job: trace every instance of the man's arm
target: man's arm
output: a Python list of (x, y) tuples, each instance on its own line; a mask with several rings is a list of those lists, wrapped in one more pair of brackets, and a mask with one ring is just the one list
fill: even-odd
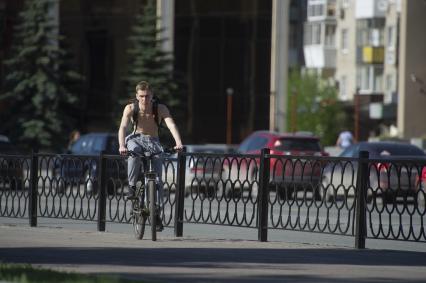
[(161, 116), (164, 120), (174, 139), (176, 144), (174, 148), (174, 149), (179, 150), (183, 149), (182, 141), (180, 135), (180, 134), (174, 121), (169, 111), (166, 106), (162, 105), (159, 105), (159, 111), (161, 111)]
[(124, 155), (127, 154), (127, 149), (125, 145), (125, 136), (127, 127), (130, 121), (130, 120), (132, 113), (131, 105), (129, 103), (124, 109), (123, 114), (119, 128), (118, 134), (119, 146), (119, 150), (120, 154)]

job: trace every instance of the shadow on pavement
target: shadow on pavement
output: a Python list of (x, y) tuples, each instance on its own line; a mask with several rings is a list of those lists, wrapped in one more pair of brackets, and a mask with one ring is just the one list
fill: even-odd
[[(362, 274), (361, 278), (350, 278), (335, 277), (333, 272), (344, 266), (356, 266), (390, 268), (394, 266), (405, 267), (426, 267), (426, 253), (402, 251), (374, 250), (316, 249), (286, 249), (200, 248), (116, 248), (49, 247), (45, 248), (0, 248), (0, 262), (27, 263), (35, 265), (74, 266), (84, 267), (95, 266), (103, 266), (108, 268), (94, 272), (113, 274), (126, 278), (133, 279), (157, 280), (165, 282), (308, 282), (371, 282), (398, 282), (398, 279), (371, 277), (367, 274)], [(303, 274), (303, 269), (297, 267), (303, 264), (305, 269), (315, 265), (326, 265), (331, 275), (323, 274)], [(247, 275), (243, 272), (238, 277), (231, 273), (225, 274), (233, 268), (267, 270), (267, 274), (260, 273)], [(147, 274), (135, 267), (154, 268), (165, 272), (152, 272)], [(412, 279), (405, 282), (423, 282), (425, 281)]]
[(225, 263), (258, 264), (322, 264), (345, 265), (392, 266), (426, 266), (426, 253), (405, 251), (373, 250), (315, 249), (264, 249), (200, 248), (102, 248), (60, 247), (32, 248), (0, 248), (0, 260), (10, 262), (40, 264), (90, 264), (140, 266), (167, 266), (204, 267), (209, 266), (214, 267), (219, 265), (223, 268)]

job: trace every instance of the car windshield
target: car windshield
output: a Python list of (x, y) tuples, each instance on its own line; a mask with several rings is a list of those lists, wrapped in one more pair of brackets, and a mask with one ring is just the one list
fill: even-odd
[(0, 141), (0, 152), (5, 153), (16, 153), (16, 148), (11, 144), (13, 143)]
[(259, 150), (266, 146), (268, 142), (268, 138), (263, 136), (252, 136), (244, 141), (240, 146), (237, 151), (243, 153), (246, 152)]
[(296, 139), (282, 138), (279, 140), (279, 144), (275, 146), (276, 151), (277, 150), (284, 151), (288, 150), (309, 151), (321, 151), (321, 147), (318, 139)]
[[(424, 156), (425, 154), (422, 150), (414, 146), (406, 144), (371, 144), (367, 149), (370, 153), (371, 154), (378, 157), (393, 156)], [(366, 147), (361, 147), (361, 150), (365, 148)]]

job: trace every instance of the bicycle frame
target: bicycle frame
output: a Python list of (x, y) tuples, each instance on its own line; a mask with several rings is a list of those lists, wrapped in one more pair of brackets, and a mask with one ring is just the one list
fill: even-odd
[[(141, 239), (143, 236), (146, 217), (148, 216), (150, 217), (152, 240), (156, 242), (157, 224), (157, 215), (160, 213), (157, 207), (160, 204), (157, 204), (156, 189), (156, 185), (157, 173), (154, 169), (153, 162), (155, 157), (163, 152), (154, 153), (146, 152), (142, 154), (133, 151), (129, 151), (129, 154), (134, 156), (138, 158), (146, 158), (147, 162), (146, 169), (144, 165), (143, 173), (144, 177), (143, 184), (137, 191), (136, 194), (138, 202), (132, 201), (132, 206), (134, 217), (133, 225), (139, 225), (138, 221), (140, 216), (141, 226), (139, 231), (135, 226), (135, 233), (137, 234), (137, 238)], [(148, 190), (148, 194), (149, 198), (147, 207), (145, 204), (145, 199), (146, 187)], [(146, 212), (146, 208), (148, 208), (148, 212)]]

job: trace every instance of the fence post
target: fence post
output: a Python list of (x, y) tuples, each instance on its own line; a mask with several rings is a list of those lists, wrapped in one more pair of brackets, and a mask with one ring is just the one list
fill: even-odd
[(367, 186), (369, 175), (369, 171), (368, 167), (369, 165), (368, 161), (369, 155), (368, 151), (360, 151), (358, 162), (358, 168), (356, 194), (356, 220), (355, 243), (355, 248), (360, 249), (365, 249), (365, 241), (367, 232), (366, 229), (366, 204)]
[(175, 199), (176, 203), (175, 210), (174, 231), (175, 237), (182, 237), (183, 235), (184, 202), (185, 198), (185, 183), (186, 161), (186, 157), (185, 153), (186, 151), (186, 147), (180, 152), (178, 153), (177, 176), (177, 185), (175, 195)]
[(269, 155), (270, 151), (268, 148), (263, 148), (261, 151), (259, 172), (260, 176), (259, 180), (260, 182), (259, 186), (258, 211), (258, 240), (262, 242), (266, 242), (268, 234), (268, 212), (269, 190), (270, 166), (270, 157), (265, 155)]
[(29, 202), (29, 211), (29, 223), (31, 227), (36, 227), (37, 225), (37, 200), (38, 194), (37, 196), (38, 188), (38, 152), (33, 150), (31, 154), (31, 164), (30, 181)]
[(98, 231), (105, 231), (106, 217), (106, 189), (107, 185), (106, 178), (106, 159), (104, 156), (104, 152), (102, 151), (99, 157), (98, 183), (98, 212), (97, 227)]

